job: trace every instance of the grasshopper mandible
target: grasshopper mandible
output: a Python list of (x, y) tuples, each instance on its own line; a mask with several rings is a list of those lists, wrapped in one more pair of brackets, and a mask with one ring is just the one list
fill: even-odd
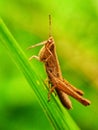
[[(54, 40), (52, 36), (50, 35), (48, 39), (48, 40), (42, 42), (35, 45), (29, 47), (28, 49), (30, 49), (38, 46), (43, 45), (43, 46), (40, 51), (38, 55), (39, 56), (36, 56), (34, 55), (29, 58), (29, 60), (33, 60), (31, 59), (35, 58), (40, 61), (44, 63), (47, 75), (48, 75), (48, 79), (49, 87), (51, 84), (51, 87), (48, 94), (48, 100), (50, 100), (50, 96), (52, 92), (54, 92), (55, 89), (56, 91), (56, 92), (60, 100), (64, 106), (68, 109), (72, 108), (72, 104), (68, 96), (71, 96), (77, 100), (81, 103), (86, 106), (90, 104), (90, 101), (82, 97), (83, 93), (83, 91), (78, 89), (72, 85), (66, 80), (62, 77), (62, 75), (59, 63), (56, 52), (56, 48)], [(50, 21), (51, 19), (49, 15)], [(50, 23), (51, 25), (51, 20)]]

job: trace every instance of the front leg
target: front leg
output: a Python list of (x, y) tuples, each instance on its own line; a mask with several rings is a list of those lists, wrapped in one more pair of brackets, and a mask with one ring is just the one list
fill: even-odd
[(29, 58), (30, 61), (34, 58), (38, 60), (39, 62), (40, 60), (39, 56), (34, 55)]

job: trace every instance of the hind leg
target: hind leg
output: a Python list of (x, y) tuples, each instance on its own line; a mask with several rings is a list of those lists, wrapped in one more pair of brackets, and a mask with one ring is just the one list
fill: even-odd
[(73, 90), (80, 95), (83, 95), (84, 93), (82, 90), (78, 89), (72, 85), (66, 80), (64, 78), (63, 82), (67, 85)]

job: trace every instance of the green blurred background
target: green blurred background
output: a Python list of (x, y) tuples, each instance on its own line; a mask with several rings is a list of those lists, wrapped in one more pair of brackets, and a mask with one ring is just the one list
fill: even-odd
[[(37, 54), (40, 48), (41, 47), (28, 51), (27, 52), (26, 48), (31, 45), (47, 39), (49, 34), (48, 15), (51, 14), (52, 18), (52, 33), (55, 39), (57, 50), (57, 52), (59, 59), (63, 75), (69, 81), (78, 88), (82, 89), (85, 93), (85, 97), (91, 100), (91, 105), (87, 107), (82, 106), (80, 103), (71, 98), (73, 105), (73, 109), (69, 111), (69, 113), (75, 121), (79, 127), (83, 130), (98, 130), (98, 79), (97, 81), (98, 73), (98, 29), (97, 31), (98, 25), (98, 0), (68, 0), (70, 1), (64, 0), (51, 0), (47, 1), (43, 0), (0, 0), (0, 15), (17, 41), (21, 44), (20, 45), (25, 52), (29, 58), (32, 54)], [(44, 113), (37, 99), (32, 90), (29, 86), (20, 70), (16, 66), (5, 48), (0, 44), (0, 130), (41, 130), (45, 129), (50, 130), (54, 130)], [(44, 69), (43, 64), (33, 59), (32, 64), (37, 64), (40, 69), (39, 75), (40, 75), (46, 79), (46, 75)]]

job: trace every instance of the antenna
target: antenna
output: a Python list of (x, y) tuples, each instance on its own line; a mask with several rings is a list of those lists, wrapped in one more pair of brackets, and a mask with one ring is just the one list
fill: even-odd
[(51, 37), (51, 15), (49, 13), (49, 37)]

